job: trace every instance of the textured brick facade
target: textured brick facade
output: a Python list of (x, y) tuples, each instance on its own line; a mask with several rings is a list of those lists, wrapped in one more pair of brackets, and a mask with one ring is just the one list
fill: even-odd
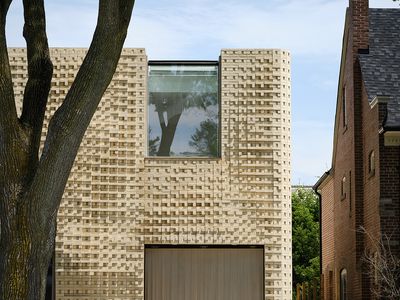
[[(113, 79), (85, 135), (65, 190), (58, 218), (58, 231), (56, 245), (56, 299), (74, 300), (79, 299), (144, 299), (144, 246), (148, 244), (233, 245), (263, 245), (265, 250), (265, 299), (291, 299), (291, 267), (290, 122), (290, 75), (290, 57), (287, 51), (258, 49), (222, 50), (220, 59), (221, 85), (220, 92), (222, 158), (171, 158), (147, 157), (147, 58), (144, 49), (125, 49)], [(47, 122), (64, 97), (85, 54), (85, 49), (52, 49), (51, 54), (55, 68), (52, 89), (46, 118)], [(24, 83), (26, 79), (26, 54), (24, 49), (9, 49), (17, 99), (22, 99)]]

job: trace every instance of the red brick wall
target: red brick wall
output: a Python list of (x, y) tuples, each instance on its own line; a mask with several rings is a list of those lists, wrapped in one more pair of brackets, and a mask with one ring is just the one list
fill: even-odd
[[(344, 127), (342, 99), (338, 99), (339, 106), (336, 133), (336, 151), (333, 163), (334, 215), (334, 266), (336, 291), (340, 290), (338, 273), (344, 268), (348, 271), (348, 299), (365, 299), (366, 295), (362, 292), (368, 283), (362, 275), (363, 271), (361, 262), (361, 258), (364, 252), (364, 235), (357, 230), (360, 226), (364, 226), (364, 144), (363, 119), (364, 103), (361, 73), (357, 58), (358, 50), (368, 48), (368, 1), (362, 0), (350, 0), (350, 8), (347, 13), (347, 20), (348, 40), (344, 42), (347, 47), (344, 53), (344, 64), (341, 69), (342, 74), (340, 91), (345, 91), (346, 99), (347, 125)], [(323, 237), (323, 257), (330, 252), (324, 244), (326, 239)], [(346, 182), (344, 188), (345, 196), (342, 196), (342, 177), (346, 177)], [(325, 278), (330, 277), (326, 273)]]
[[(321, 260), (323, 277), (324, 281), (323, 286), (324, 296), (323, 300), (331, 300), (335, 299), (334, 289), (332, 286), (334, 279), (334, 273), (335, 269), (334, 262), (335, 253), (334, 236), (334, 197), (333, 192), (334, 182), (331, 177), (325, 182), (321, 192), (322, 199), (321, 208), (321, 219), (323, 220), (321, 224), (322, 236), (323, 243), (322, 244), (322, 253)], [(331, 275), (330, 272), (334, 272)]]
[[(371, 108), (364, 88), (363, 91), (362, 99), (363, 109), (363, 119), (362, 123), (363, 129), (363, 140), (364, 176), (363, 180), (364, 184), (363, 198), (364, 206), (364, 214), (363, 225), (366, 230), (373, 240), (379, 239), (380, 225), (379, 208), (380, 186), (379, 175), (380, 177), (379, 162), (379, 156), (380, 152), (379, 145), (379, 130), (380, 126), (379, 119), (379, 106), (377, 105)], [(376, 251), (374, 243), (368, 236), (364, 236), (364, 249), (371, 253)], [(369, 157), (372, 150), (375, 154), (375, 172), (369, 173)]]
[[(384, 135), (378, 133), (386, 114), (386, 106), (383, 102), (371, 107), (362, 80), (362, 75), (357, 57), (359, 53), (368, 50), (368, 0), (349, 0), (350, 8), (347, 13), (347, 26), (344, 31), (349, 33), (345, 42), (344, 63), (341, 70), (341, 78), (339, 91), (345, 90), (346, 100), (347, 126), (343, 125), (343, 110), (342, 99), (338, 99), (338, 106), (335, 133), (336, 144), (331, 175), (332, 179), (327, 180), (322, 188), (322, 265), (324, 277), (325, 299), (330, 299), (340, 291), (339, 276), (341, 270), (346, 267), (348, 276), (348, 299), (370, 299), (371, 295), (368, 273), (368, 267), (363, 261), (364, 254), (376, 251), (374, 242), (360, 230), (360, 226), (365, 228), (370, 236), (375, 240), (379, 238), (381, 233), (390, 235), (392, 242), (391, 248), (400, 255), (400, 147), (384, 147)], [(375, 173), (369, 172), (369, 156), (372, 150), (375, 154)], [(346, 181), (344, 188), (345, 196), (342, 195), (342, 179), (345, 175)], [(329, 278), (334, 278), (334, 287), (329, 287)]]
[(368, 33), (369, 29), (369, 21), (368, 17), (369, 15), (368, 11), (369, 7), (369, 0), (349, 0), (350, 15), (354, 18), (352, 19), (353, 35), (354, 39), (353, 44), (353, 51), (355, 56), (359, 49), (368, 49), (369, 39)]
[[(355, 81), (354, 74), (354, 68), (358, 66), (354, 64), (352, 27), (350, 26), (348, 35), (347, 48), (345, 54), (345, 62), (343, 71), (343, 76), (340, 89), (345, 89), (346, 97), (347, 126), (343, 126), (343, 115), (342, 99), (337, 100), (340, 107), (338, 119), (337, 121), (338, 125), (336, 133), (337, 142), (334, 165), (334, 207), (335, 222), (334, 226), (335, 238), (335, 251), (336, 291), (340, 290), (337, 274), (344, 268), (347, 270), (348, 278), (348, 299), (361, 299), (359, 292), (361, 289), (361, 278), (356, 265), (356, 222), (355, 213), (361, 209), (360, 204), (356, 202), (355, 149), (356, 142), (355, 127), (358, 125), (354, 117), (356, 113), (359, 117), (359, 106), (357, 106), (360, 101), (355, 101), (354, 85)], [(346, 182), (344, 187), (345, 197), (342, 197), (341, 190), (342, 178), (346, 176)]]
[(379, 155), (380, 177), (380, 197), (379, 201), (380, 221), (380, 225), (383, 235), (391, 236), (391, 249), (395, 254), (400, 255), (400, 223), (399, 225), (400, 215), (400, 147), (396, 146), (384, 146), (384, 137), (382, 133), (380, 137)]
[[(363, 113), (363, 147), (364, 167), (363, 192), (364, 212), (363, 225), (368, 234), (364, 236), (364, 253), (371, 254), (377, 250), (377, 242), (383, 234), (391, 237), (391, 249), (395, 254), (400, 255), (399, 243), (400, 239), (399, 223), (400, 217), (400, 154), (400, 147), (395, 146), (391, 147), (384, 146), (384, 134), (378, 134), (386, 115), (386, 103), (379, 103), (371, 108), (366, 94), (364, 89), (362, 97)], [(371, 151), (375, 151), (375, 173), (369, 173), (369, 155)], [(372, 284), (365, 275), (363, 281), (365, 291), (369, 291)], [(368, 266), (364, 266), (363, 271), (368, 273)], [(363, 297), (368, 299), (367, 294)]]

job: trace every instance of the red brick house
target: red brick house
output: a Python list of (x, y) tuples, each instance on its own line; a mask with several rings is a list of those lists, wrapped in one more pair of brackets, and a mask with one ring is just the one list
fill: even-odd
[(376, 243), (381, 237), (390, 236), (390, 241), (384, 242), (395, 255), (399, 256), (400, 250), (400, 69), (400, 9), (370, 9), (368, 0), (350, 0), (346, 15), (335, 118), (333, 156), (331, 169), (323, 175), (314, 187), (321, 197), (321, 239), (322, 243), (321, 266), (324, 299), (373, 299), (372, 289), (378, 285), (378, 279), (365, 260), (366, 256), (376, 256), (380, 250)]

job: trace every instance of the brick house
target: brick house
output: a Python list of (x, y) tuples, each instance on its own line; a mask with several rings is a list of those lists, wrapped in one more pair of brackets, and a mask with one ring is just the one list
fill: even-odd
[(346, 15), (336, 109), (332, 166), (330, 170), (323, 175), (314, 187), (321, 197), (321, 240), (322, 244), (321, 265), (324, 299), (373, 299), (372, 289), (378, 280), (365, 260), (365, 256), (375, 256), (379, 250), (375, 243), (382, 237), (390, 236), (389, 244), (392, 251), (399, 256), (400, 228), (400, 189), (399, 180), (400, 146), (400, 9), (370, 9), (368, 0), (350, 0)]
[[(48, 299), (65, 300), (159, 300), (202, 299), (257, 300), (292, 299), (290, 157), (290, 120), (291, 116), (290, 53), (277, 49), (223, 49), (217, 61), (148, 61), (145, 49), (124, 49), (114, 76), (85, 135), (65, 189), (58, 217), (54, 267), (49, 273)], [(86, 53), (86, 49), (56, 48), (50, 50), (55, 68), (45, 125), (46, 130), (50, 115), (55, 111), (65, 96)], [(17, 99), (22, 100), (26, 78), (26, 49), (12, 48), (9, 52)]]

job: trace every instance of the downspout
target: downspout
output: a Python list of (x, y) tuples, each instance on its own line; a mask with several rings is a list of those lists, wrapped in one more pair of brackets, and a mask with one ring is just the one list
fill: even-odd
[[(320, 260), (319, 264), (320, 270), (320, 282), (321, 292), (324, 286), (324, 282), (322, 282), (323, 269), (322, 264), (322, 223), (323, 225), (322, 218), (322, 196), (319, 192), (319, 187), (326, 179), (331, 173), (331, 169), (323, 174), (317, 182), (313, 187), (314, 192), (318, 195), (319, 201), (319, 233), (320, 243), (319, 247), (320, 255)], [(323, 299), (323, 295), (321, 295), (321, 299)]]
[(320, 243), (319, 247), (320, 259), (319, 265), (320, 271), (320, 275), (322, 275), (322, 196), (318, 191), (318, 187), (319, 186), (315, 187), (314, 191), (317, 195), (319, 199), (319, 233)]

